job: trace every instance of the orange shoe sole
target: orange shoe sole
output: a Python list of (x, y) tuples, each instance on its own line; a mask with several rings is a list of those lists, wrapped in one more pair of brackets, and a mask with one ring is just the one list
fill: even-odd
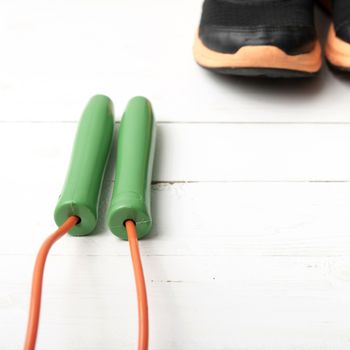
[(223, 73), (237, 75), (263, 76), (274, 77), (307, 77), (312, 76), (318, 73), (322, 66), (321, 49), (320, 43), (317, 41), (313, 50), (309, 53), (297, 55), (289, 55), (277, 47), (273, 46), (245, 46), (239, 49), (236, 53), (230, 54), (217, 52), (210, 49), (205, 46), (197, 34), (194, 44), (193, 52), (196, 62), (201, 66), (205, 68)]
[(331, 67), (337, 70), (346, 71), (350, 71), (350, 44), (337, 37), (335, 31), (333, 23), (329, 30), (327, 41), (325, 49), (325, 53), (327, 60)]

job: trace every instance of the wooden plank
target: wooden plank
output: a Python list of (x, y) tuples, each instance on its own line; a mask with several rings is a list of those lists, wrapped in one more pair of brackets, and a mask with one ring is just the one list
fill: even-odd
[[(151, 318), (151, 345), (153, 349), (263, 349), (300, 349), (341, 350), (347, 347), (349, 328), (346, 321), (350, 310), (349, 287), (349, 244), (348, 199), (350, 195), (349, 183), (272, 182), (162, 183), (153, 185), (153, 207), (155, 214), (155, 226), (151, 238), (140, 243), (149, 287)], [(100, 224), (95, 236), (77, 239), (66, 237), (56, 245), (50, 257), (46, 273), (42, 323), (38, 348), (63, 349), (131, 349), (136, 345), (136, 310), (133, 282), (127, 244), (108, 233), (104, 224)], [(59, 189), (63, 181), (52, 172), (63, 164), (63, 151), (69, 148), (75, 125), (7, 125), (2, 129), (1, 140), (11, 151), (11, 157), (5, 151), (0, 186), (5, 213), (3, 233), (0, 237), (0, 309), (1, 349), (20, 349), (25, 326), (30, 279), (35, 251), (53, 223), (51, 216), (55, 202), (54, 189)], [(103, 196), (103, 213), (108, 203), (112, 181), (108, 181)], [(176, 162), (178, 149), (173, 142), (171, 157), (164, 157)], [(70, 141), (61, 145), (58, 139), (64, 134)]]
[[(143, 253), (148, 256), (316, 256), (350, 256), (350, 224), (349, 220), (350, 190), (350, 183), (245, 183), (217, 184), (195, 184), (155, 185), (152, 192), (154, 226), (151, 236), (142, 242)], [(11, 256), (34, 255), (45, 237), (54, 229), (53, 212), (57, 197), (49, 185), (31, 184), (16, 184), (16, 192), (5, 191), (5, 185), (0, 186), (4, 206), (3, 235), (0, 235), (0, 255)], [(101, 256), (125, 256), (129, 254), (127, 245), (111, 234), (105, 224), (105, 216), (111, 193), (111, 183), (102, 194), (101, 219), (94, 236), (81, 238), (65, 237), (57, 246), (55, 254), (65, 256), (76, 255)]]
[[(249, 181), (350, 181), (349, 153), (350, 147), (350, 125), (222, 125), (202, 124), (198, 125), (182, 124), (160, 124), (158, 128), (157, 152), (153, 180), (159, 182), (199, 181), (216, 182)], [(58, 193), (65, 176), (77, 125), (73, 123), (63, 124), (10, 124), (1, 124), (0, 135), (3, 144), (2, 157), (3, 171), (0, 175), (3, 182), (10, 181), (17, 172), (21, 181), (27, 181), (31, 184), (37, 183), (46, 184), (55, 183), (59, 186), (50, 190)], [(107, 175), (108, 179), (113, 180), (113, 163)], [(115, 153), (110, 158), (115, 160)]]
[[(350, 246), (348, 213), (350, 193), (350, 182), (309, 182), (308, 178), (300, 182), (266, 182), (242, 181), (233, 177), (231, 182), (214, 177), (213, 182), (189, 183), (185, 181), (199, 180), (193, 174), (213, 170), (201, 154), (202, 162), (183, 162), (195, 153), (196, 142), (191, 149), (193, 126), (185, 125), (177, 129), (173, 126), (161, 125), (160, 149), (157, 174), (167, 173), (169, 166), (175, 175), (178, 170), (178, 183), (158, 183), (153, 186), (153, 209), (155, 216), (153, 238), (143, 243), (146, 255), (248, 255), (271, 256), (280, 255), (347, 256)], [(34, 124), (14, 125), (6, 124), (0, 131), (0, 138), (3, 144), (2, 171), (0, 175), (0, 190), (6, 218), (5, 234), (0, 236), (0, 254), (5, 255), (33, 254), (42, 240), (54, 225), (52, 217), (55, 204), (63, 183), (75, 128), (74, 124), (54, 125)], [(346, 159), (347, 138), (343, 128), (333, 126), (333, 128), (299, 126), (293, 135), (288, 136), (285, 126), (278, 126), (278, 130), (268, 135), (279, 135), (279, 145), (285, 146), (287, 136), (291, 140), (299, 134), (299, 146), (294, 149), (288, 145), (288, 150), (300, 150), (298, 161), (305, 165), (310, 158), (300, 145), (301, 140), (317, 139), (322, 133), (328, 134), (327, 147), (334, 149), (327, 154), (323, 146), (324, 158), (318, 157), (312, 165), (327, 170), (328, 162), (334, 162), (331, 154), (337, 154), (337, 159)], [(83, 244), (85, 254), (128, 255), (127, 250), (119, 244), (115, 245), (116, 238), (108, 233), (105, 225), (102, 221), (97, 229), (98, 236), (76, 240), (68, 237), (62, 244), (58, 254), (75, 254), (77, 249)], [(228, 136), (213, 142), (213, 146), (230, 142), (229, 133), (222, 129), (219, 134), (212, 130), (223, 127), (202, 125), (195, 136), (204, 144), (208, 134)], [(104, 217), (110, 199), (114, 165), (110, 163), (102, 198), (101, 217)], [(255, 163), (251, 163), (251, 174), (259, 174), (259, 165), (265, 162), (273, 165), (275, 156), (263, 150), (263, 146), (256, 149), (260, 156), (253, 156), (260, 162), (255, 169)], [(252, 126), (231, 126), (231, 131), (244, 142), (248, 138)], [(346, 171), (347, 162), (339, 161), (338, 170), (342, 168)], [(219, 237), (218, 245), (213, 244), (213, 237)], [(278, 173), (280, 164), (275, 164), (274, 172)], [(198, 240), (195, 246), (188, 236)], [(213, 162), (220, 166), (219, 159), (213, 158)], [(187, 139), (188, 147), (180, 146)], [(62, 142), (62, 134), (66, 137), (67, 142)], [(297, 170), (308, 170), (297, 165)], [(282, 151), (283, 147), (277, 147), (276, 152)], [(245, 167), (243, 156), (240, 166)], [(320, 141), (313, 149), (323, 145)], [(284, 169), (295, 171), (293, 167)], [(167, 180), (165, 174), (160, 179)], [(253, 135), (265, 135), (257, 132)]]
[[(24, 336), (32, 268), (37, 250), (42, 241), (54, 227), (52, 213), (65, 176), (78, 119), (87, 100), (92, 94), (103, 93), (113, 98), (118, 120), (130, 96), (147, 95), (152, 101), (159, 121), (157, 150), (152, 193), (154, 226), (151, 237), (140, 242), (149, 294), (151, 326), (150, 348), (157, 350), (221, 350), (225, 349), (256, 350), (343, 350), (349, 348), (350, 276), (350, 224), (348, 218), (350, 198), (350, 167), (347, 160), (350, 147), (350, 117), (348, 113), (348, 83), (335, 77), (326, 70), (316, 79), (305, 82), (283, 82), (234, 79), (213, 75), (196, 66), (192, 59), (191, 47), (203, 0), (151, 1), (101, 1), (65, 0), (57, 2), (14, 0), (0, 3), (0, 37), (3, 53), (0, 63), (0, 130), (1, 160), (0, 185), (2, 216), (2, 232), (0, 239), (0, 349), (5, 350), (21, 349)], [(47, 265), (38, 349), (103, 350), (136, 348), (137, 335), (136, 302), (128, 245), (112, 235), (101, 219), (94, 235), (81, 238), (65, 237), (55, 245)], [(105, 216), (111, 193), (114, 164), (110, 162), (102, 195), (101, 218)], [(323, 31), (326, 26), (323, 18), (318, 18)]]
[[(165, 1), (161, 0), (137, 1), (137, 5), (131, 6), (129, 0), (73, 1), (48, 2), (37, 0), (26, 3), (20, 0), (0, 2), (0, 39), (3, 53), (0, 64), (0, 97), (0, 121), (77, 121), (88, 97), (101, 92), (112, 97), (116, 104), (116, 114), (120, 116), (129, 98), (138, 94), (146, 95), (152, 100), (159, 120), (188, 122), (192, 121), (231, 122), (350, 122), (348, 111), (348, 82), (335, 77), (325, 68), (320, 78), (304, 82), (233, 79), (208, 73), (196, 65), (192, 57), (192, 44), (198, 25), (202, 0), (191, 0)], [(323, 28), (328, 25), (321, 19)]]
[[(350, 309), (350, 258), (302, 257), (184, 257), (154, 257), (144, 256), (144, 262), (149, 294), (151, 322), (150, 348), (158, 350), (170, 349), (213, 350), (225, 349), (300, 350), (342, 350), (348, 347), (349, 325), (347, 321)], [(117, 256), (50, 256), (45, 277), (45, 287), (38, 349), (130, 349), (136, 347), (137, 328), (135, 295), (130, 258)], [(1, 348), (5, 350), (21, 348), (25, 326), (32, 258), (25, 256), (0, 256), (1, 266), (12, 266), (1, 271), (0, 296), (0, 318)]]

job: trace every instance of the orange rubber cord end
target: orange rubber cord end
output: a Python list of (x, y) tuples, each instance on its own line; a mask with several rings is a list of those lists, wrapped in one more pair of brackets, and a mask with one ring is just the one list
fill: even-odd
[(132, 260), (135, 277), (138, 305), (139, 325), (139, 329), (138, 350), (147, 350), (148, 348), (149, 329), (148, 314), (148, 306), (146, 288), (142, 265), (139, 249), (138, 243), (137, 234), (135, 223), (131, 220), (127, 220), (125, 223), (130, 249)]
[(75, 216), (71, 216), (51, 235), (45, 240), (40, 249), (37, 256), (33, 272), (29, 316), (26, 335), (24, 347), (24, 350), (34, 350), (36, 342), (39, 322), (40, 314), (41, 301), (43, 278), (45, 264), (48, 253), (53, 244), (75, 226), (80, 220), (80, 218)]

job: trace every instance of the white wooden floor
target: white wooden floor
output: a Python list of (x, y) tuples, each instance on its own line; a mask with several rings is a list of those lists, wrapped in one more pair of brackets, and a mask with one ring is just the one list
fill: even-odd
[[(32, 268), (38, 248), (45, 237), (54, 229), (53, 210), (63, 184), (77, 122), (87, 100), (96, 93), (108, 94), (114, 101), (118, 120), (130, 96), (142, 94), (151, 99), (159, 123), (153, 194), (154, 229), (150, 237), (141, 243), (150, 303), (150, 350), (344, 350), (350, 348), (350, 81), (334, 76), (325, 69), (319, 78), (306, 82), (284, 82), (235, 79), (216, 76), (198, 68), (192, 59), (191, 47), (200, 12), (201, 0), (83, 0), (49, 1), (2, 0), (0, 4), (0, 160), (1, 227), (0, 242), (0, 350), (21, 349), (26, 325)], [(133, 277), (127, 244), (114, 237), (101, 220), (94, 236), (82, 238), (65, 237), (55, 245), (47, 264), (41, 322), (37, 349), (82, 350), (137, 349), (137, 312)], [(101, 219), (109, 201), (113, 171), (112, 164), (108, 170), (102, 200)], [(319, 30), (324, 33), (328, 22), (318, 13)]]

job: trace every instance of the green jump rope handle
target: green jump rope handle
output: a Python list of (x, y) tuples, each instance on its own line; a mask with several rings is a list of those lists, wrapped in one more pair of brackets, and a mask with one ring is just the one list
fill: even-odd
[(155, 128), (156, 124), (153, 115), (151, 104), (146, 98), (140, 97), (134, 97), (129, 103), (121, 121), (118, 136), (117, 157), (114, 190), (108, 213), (108, 224), (111, 231), (120, 238), (127, 240), (127, 234), (124, 224), (126, 220), (133, 220), (135, 223), (139, 239), (150, 232), (152, 226), (152, 222), (150, 204), (150, 197), (155, 141)]
[(69, 169), (63, 189), (55, 209), (54, 217), (57, 225), (62, 225), (68, 217), (73, 215), (78, 216), (81, 220), (70, 232), (71, 235), (76, 236), (89, 235), (94, 229), (97, 222), (100, 192), (104, 174), (112, 143), (114, 126), (113, 104), (108, 97), (102, 95), (98, 95), (91, 98), (86, 107), (80, 120), (71, 158)]

